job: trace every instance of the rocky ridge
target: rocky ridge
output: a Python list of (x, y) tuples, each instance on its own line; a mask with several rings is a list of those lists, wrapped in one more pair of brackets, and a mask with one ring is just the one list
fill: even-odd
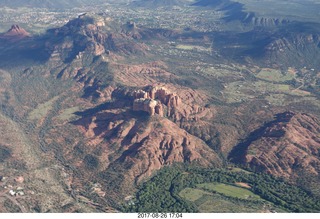
[[(296, 30), (292, 30), (294, 27), (290, 23), (287, 28), (278, 32), (273, 34), (266, 39), (264, 43), (259, 42), (256, 49), (255, 53), (257, 54), (257, 61), (264, 63), (266, 65), (276, 64), (277, 66), (284, 67), (289, 67), (293, 62), (296, 67), (301, 68), (305, 66), (312, 68), (319, 68), (319, 59), (318, 59), (320, 52), (319, 46), (320, 44), (320, 37), (316, 30), (312, 30), (313, 27), (305, 26), (301, 25), (300, 29), (301, 28), (308, 30), (304, 32), (297, 32)], [(315, 28), (319, 28), (319, 26), (315, 26)], [(298, 26), (300, 24), (295, 24)]]
[(49, 30), (47, 34), (49, 38), (46, 42), (46, 50), (50, 55), (52, 60), (61, 60), (69, 62), (76, 59), (80, 59), (86, 56), (91, 55), (98, 56), (103, 55), (107, 56), (116, 54), (127, 55), (134, 53), (144, 54), (148, 47), (142, 43), (140, 43), (135, 40), (135, 36), (127, 34), (119, 27), (120, 25), (114, 22), (111, 18), (84, 14), (75, 19), (70, 21), (62, 27)]
[(303, 175), (319, 175), (320, 171), (320, 120), (312, 115), (301, 113), (287, 112), (277, 115), (276, 119), (250, 135), (252, 139), (240, 145), (238, 149), (242, 148), (244, 154), (242, 155), (239, 150), (238, 156), (243, 156), (241, 161), (245, 164), (248, 164), (251, 168), (281, 177), (297, 180), (296, 179), (303, 171)]
[[(108, 177), (113, 170), (117, 169), (117, 175), (123, 177), (123, 180), (114, 186), (123, 191), (132, 187), (132, 182), (139, 182), (164, 166), (176, 163), (186, 162), (187, 163), (196, 163), (202, 166), (221, 166), (221, 161), (218, 155), (202, 140), (182, 129), (175, 123), (160, 115), (156, 108), (153, 116), (147, 114), (143, 108), (138, 111), (132, 110), (132, 102), (128, 105), (125, 100), (121, 104), (121, 100), (105, 105), (104, 109), (89, 115), (85, 112), (83, 117), (77, 121), (73, 122), (83, 134), (87, 145), (85, 149), (80, 149), (86, 151), (85, 158), (74, 156), (79, 150), (77, 146), (72, 150), (64, 153), (69, 160), (85, 170), (89, 168), (91, 171), (95, 172), (97, 176)], [(152, 99), (148, 99), (151, 101), (156, 101)]]

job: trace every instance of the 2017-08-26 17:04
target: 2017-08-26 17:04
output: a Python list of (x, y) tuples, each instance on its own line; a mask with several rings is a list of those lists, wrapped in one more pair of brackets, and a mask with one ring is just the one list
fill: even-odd
[(183, 216), (183, 214), (181, 213), (138, 213), (138, 218), (182, 218)]

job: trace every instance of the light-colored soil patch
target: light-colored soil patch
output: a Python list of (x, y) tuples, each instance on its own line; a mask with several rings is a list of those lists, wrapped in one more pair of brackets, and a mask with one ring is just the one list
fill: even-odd
[(241, 168), (235, 167), (233, 167), (229, 170), (232, 172), (242, 172), (248, 174), (252, 174), (252, 172), (250, 172)]
[(251, 186), (249, 184), (241, 182), (236, 182), (235, 184), (242, 187), (246, 188), (251, 189)]
[(73, 107), (71, 108), (65, 109), (58, 117), (58, 119), (63, 121), (67, 121), (71, 119), (77, 115), (73, 114), (81, 109), (78, 107)]
[(188, 50), (203, 51), (210, 51), (210, 48), (202, 47), (204, 46), (190, 45), (184, 44), (180, 44), (175, 47), (178, 49), (184, 50)]
[(34, 110), (29, 113), (29, 115), (28, 119), (31, 120), (39, 120), (46, 116), (50, 110), (51, 110), (54, 103), (58, 98), (58, 96), (57, 96), (46, 102), (38, 105)]

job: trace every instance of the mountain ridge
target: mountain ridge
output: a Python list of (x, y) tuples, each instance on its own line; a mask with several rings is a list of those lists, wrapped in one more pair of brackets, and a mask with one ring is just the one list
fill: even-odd
[(232, 159), (236, 162), (249, 166), (257, 171), (261, 171), (280, 177), (296, 181), (298, 177), (301, 177), (300, 172), (303, 169), (305, 175), (318, 175), (320, 171), (320, 153), (319, 155), (320, 143), (319, 138), (320, 130), (319, 126), (320, 122), (318, 118), (309, 114), (289, 112), (291, 111), (275, 115), (276, 119), (268, 123), (251, 133), (247, 140), (235, 147), (233, 152), (231, 152), (230, 157)]

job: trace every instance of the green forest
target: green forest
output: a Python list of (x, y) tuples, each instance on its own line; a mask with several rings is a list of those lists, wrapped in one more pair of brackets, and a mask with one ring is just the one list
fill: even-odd
[[(206, 169), (195, 167), (189, 167), (176, 166), (164, 168), (146, 182), (141, 184), (135, 198), (124, 205), (123, 210), (127, 212), (200, 212), (203, 210), (208, 211), (208, 205), (214, 206), (216, 198), (221, 203), (230, 204), (233, 210), (235, 206), (242, 207), (235, 209), (235, 213), (249, 210), (257, 211), (268, 206), (269, 209), (275, 209), (274, 212), (320, 212), (320, 198), (296, 186), (290, 184), (282, 180), (266, 174), (259, 174), (242, 170), (238, 168), (220, 169)], [(247, 190), (249, 199), (234, 195), (229, 195), (222, 190), (220, 193), (219, 186), (225, 189), (236, 188), (239, 182), (249, 186), (246, 188), (240, 188), (237, 190)], [(205, 205), (200, 201), (196, 201), (199, 195), (203, 200), (207, 200)], [(191, 194), (191, 199), (187, 199), (187, 195), (183, 198), (181, 194)], [(217, 189), (210, 189), (209, 184), (214, 188), (215, 184)], [(208, 202), (208, 196), (212, 199)], [(213, 209), (219, 211), (220, 209)]]

